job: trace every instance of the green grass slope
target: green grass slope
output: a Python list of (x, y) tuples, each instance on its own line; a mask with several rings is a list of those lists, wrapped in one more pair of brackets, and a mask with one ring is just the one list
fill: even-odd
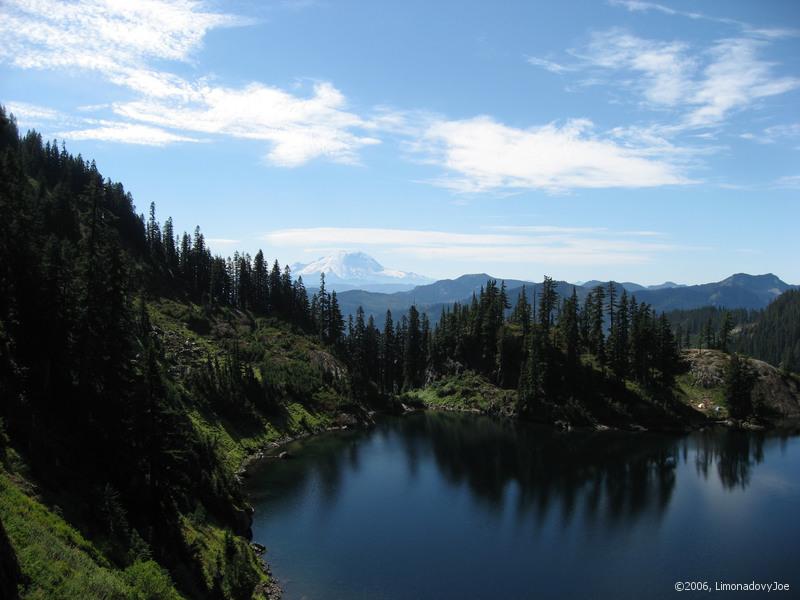
[(115, 567), (102, 551), (67, 522), (58, 512), (56, 507), (49, 508), (36, 496), (29, 482), (17, 474), (0, 467), (0, 515), (24, 580), (17, 590), (20, 597), (32, 599), (77, 598), (153, 600), (177, 600), (183, 597), (175, 590), (169, 575), (155, 562), (146, 558), (137, 560), (124, 569)]

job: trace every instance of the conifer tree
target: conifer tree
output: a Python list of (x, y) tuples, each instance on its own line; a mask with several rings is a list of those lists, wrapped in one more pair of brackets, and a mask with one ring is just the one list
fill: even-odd
[(607, 292), (606, 299), (607, 299), (606, 306), (608, 317), (608, 324), (609, 332), (614, 326), (614, 320), (616, 305), (616, 289), (613, 281), (609, 281), (607, 288)]
[(328, 319), (329, 337), (328, 342), (331, 346), (336, 347), (341, 343), (344, 326), (344, 320), (339, 305), (336, 290), (330, 294)]
[(276, 259), (269, 274), (269, 284), (271, 308), (274, 313), (285, 314), (285, 298), (283, 292), (283, 288), (281, 284), (281, 269), (277, 259)]
[(522, 329), (523, 335), (527, 336), (530, 331), (532, 319), (531, 307), (527, 297), (526, 288), (524, 284), (518, 296), (517, 302), (512, 312), (510, 319), (510, 323), (519, 325)]
[(589, 335), (589, 346), (590, 350), (598, 359), (601, 365), (605, 365), (604, 311), (605, 291), (602, 286), (598, 286), (592, 290), (589, 296), (587, 308), (590, 328)]
[(325, 286), (325, 275), (323, 271), (320, 275), (320, 281), (319, 290), (315, 295), (316, 302), (311, 304), (316, 304), (314, 312), (315, 325), (321, 341), (326, 342), (330, 341), (330, 299)]
[(619, 302), (616, 313), (616, 318), (612, 321), (608, 341), (608, 350), (607, 355), (613, 372), (620, 380), (628, 377), (629, 329), (628, 301), (627, 292), (623, 289), (621, 293)]
[(420, 316), (415, 304), (409, 308), (408, 315), (407, 327), (404, 339), (403, 385), (404, 389), (413, 389), (419, 387), (421, 383), (423, 364), (422, 336), (420, 326)]
[(568, 368), (570, 372), (567, 376), (574, 378), (576, 369), (578, 365), (579, 351), (579, 326), (578, 303), (577, 292), (574, 286), (570, 297), (564, 300), (559, 323), (559, 332), (566, 354)]
[(553, 312), (556, 308), (558, 295), (556, 291), (555, 284), (551, 277), (545, 276), (540, 294), (539, 311), (539, 324), (546, 338), (549, 334), (550, 328), (553, 322)]
[(164, 224), (162, 239), (162, 244), (164, 252), (164, 258), (166, 266), (171, 274), (176, 274), (178, 269), (178, 255), (175, 243), (175, 235), (172, 217), (168, 217)]
[(719, 349), (723, 352), (727, 353), (729, 348), (730, 338), (731, 332), (733, 328), (733, 324), (730, 312), (726, 310), (724, 313), (722, 322), (720, 326), (718, 341)]
[(742, 358), (738, 353), (733, 353), (729, 358), (724, 380), (724, 387), (725, 399), (728, 406), (729, 414), (736, 419), (742, 419), (752, 414), (753, 410), (752, 399), (752, 391), (755, 381), (755, 376), (746, 358)]
[(267, 264), (264, 257), (263, 251), (259, 250), (255, 256), (253, 264), (253, 292), (255, 309), (259, 312), (266, 313), (269, 305), (269, 290), (268, 283)]
[(293, 321), (299, 325), (303, 329), (307, 330), (310, 325), (310, 317), (311, 309), (309, 305), (309, 298), (301, 275), (293, 282), (293, 289), (292, 293), (293, 297), (294, 317)]

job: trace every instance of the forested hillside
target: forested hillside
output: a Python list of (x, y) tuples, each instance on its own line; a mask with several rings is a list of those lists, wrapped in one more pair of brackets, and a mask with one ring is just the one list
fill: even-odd
[(790, 290), (780, 295), (763, 310), (729, 309), (710, 306), (691, 310), (678, 310), (667, 313), (667, 317), (672, 324), (681, 347), (728, 350), (735, 350), (784, 369), (800, 373), (800, 291)]
[(737, 347), (743, 352), (777, 366), (800, 373), (800, 291), (796, 290), (784, 293), (760, 313), (752, 325), (744, 328), (736, 341)]
[(251, 269), (241, 270), (243, 259), (212, 257), (200, 232), (175, 236), (170, 219), (160, 227), (152, 207), (149, 220), (138, 214), (124, 186), (104, 179), (94, 165), (31, 132), (20, 138), (14, 123), (0, 108), (0, 310), (0, 451), (0, 515), (20, 569), (2, 568), (25, 597), (98, 597), (165, 598), (178, 597), (248, 598), (263, 596), (270, 584), (248, 542), (249, 509), (235, 475), (247, 453), (272, 440), (333, 424), (331, 416), (351, 409), (347, 369), (330, 352), (341, 344), (342, 326), (334, 295), (321, 291), (311, 305), (301, 282), (293, 282), (276, 261), (270, 269), (259, 253)]

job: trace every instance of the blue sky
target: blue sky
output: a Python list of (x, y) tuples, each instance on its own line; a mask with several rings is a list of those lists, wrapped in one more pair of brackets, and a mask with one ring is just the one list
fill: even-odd
[(647, 284), (670, 280), (693, 283), (720, 279), (734, 272), (773, 272), (791, 283), (800, 283), (800, 3), (792, 2), (427, 2), (217, 2), (4, 0), (0, 6), (0, 100), (15, 114), (20, 125), (66, 141), (68, 149), (96, 159), (102, 173), (127, 185), (142, 212), (155, 200), (161, 218), (172, 215), (180, 231), (200, 224), (214, 251), (225, 254), (260, 249), (283, 262), (307, 261), (337, 249), (363, 249), (388, 266), (439, 278), (484, 271), (499, 277), (632, 280)]

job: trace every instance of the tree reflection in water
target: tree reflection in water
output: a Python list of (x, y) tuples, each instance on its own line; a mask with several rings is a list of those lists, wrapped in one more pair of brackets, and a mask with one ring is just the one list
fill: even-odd
[(695, 458), (698, 473), (707, 479), (709, 475), (710, 468), (715, 465), (720, 481), (725, 489), (732, 490), (737, 488), (744, 489), (749, 485), (752, 468), (763, 461), (765, 434), (761, 432), (725, 431), (702, 432), (694, 434), (689, 438), (696, 451)]
[(454, 485), (466, 484), (475, 498), (494, 511), (502, 510), (511, 483), (517, 487), (517, 513), (522, 515), (534, 512), (540, 519), (556, 504), (567, 523), (579, 506), (583, 506), (585, 516), (590, 519), (602, 512), (605, 519), (629, 519), (650, 510), (660, 514), (668, 503), (675, 486), (676, 438), (652, 434), (637, 434), (621, 432), (562, 432), (549, 428), (484, 417), (433, 413), (426, 413), (403, 424), (403, 440), (412, 469), (418, 453), (427, 451), (432, 454), (443, 477)]
[[(518, 516), (533, 515), (542, 520), (550, 509), (559, 508), (565, 525), (578, 513), (587, 520), (613, 526), (621, 521), (629, 522), (646, 514), (658, 518), (668, 506), (676, 485), (676, 464), (694, 460), (698, 474), (707, 479), (715, 470), (725, 490), (743, 489), (748, 486), (753, 468), (763, 460), (766, 434), (721, 430), (701, 432), (681, 436), (644, 432), (563, 432), (552, 428), (474, 415), (429, 412), (382, 420), (372, 429), (332, 433), (292, 444), (287, 449), (297, 457), (287, 461), (268, 461), (256, 468), (250, 492), (255, 504), (269, 496), (274, 510), (295, 502), (309, 484), (318, 486), (325, 504), (335, 505), (345, 472), (357, 472), (373, 444), (400, 444), (409, 476), (415, 478), (431, 456), (442, 478), (453, 486), (467, 486), (473, 498), (488, 510), (498, 514), (507, 508), (506, 504), (512, 496)], [(262, 486), (259, 471), (266, 469), (270, 472)]]

